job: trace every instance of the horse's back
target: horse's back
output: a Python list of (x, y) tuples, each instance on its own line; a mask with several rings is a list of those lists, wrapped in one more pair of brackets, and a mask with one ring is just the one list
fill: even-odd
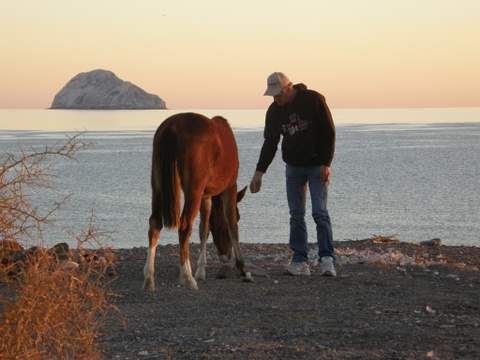
[(232, 130), (228, 122), (224, 117), (216, 116), (210, 120), (214, 123), (215, 129), (218, 137), (221, 144), (222, 152), (222, 166), (226, 166), (230, 168), (234, 168), (238, 169), (239, 164), (238, 155), (238, 151), (234, 135)]
[(161, 141), (162, 136), (167, 132), (173, 133), (178, 142), (182, 144), (182, 149), (186, 152), (188, 148), (195, 147), (208, 147), (220, 152), (228, 156), (230, 160), (238, 161), (238, 154), (235, 139), (231, 128), (227, 120), (223, 117), (217, 116), (211, 119), (203, 115), (195, 113), (181, 113), (170, 116), (158, 128), (154, 138), (154, 145)]
[(206, 181), (206, 193), (215, 195), (235, 183), (239, 167), (237, 147), (232, 130), (226, 119), (217, 116), (211, 119), (200, 114), (192, 113), (180, 113), (167, 118), (158, 128), (154, 138), (154, 152), (161, 159), (161, 144), (170, 141), (169, 151), (175, 152), (181, 177), (186, 178), (195, 178), (199, 181)]
[[(214, 125), (210, 119), (200, 114), (194, 113), (180, 113), (167, 118), (158, 128), (154, 138), (154, 152), (157, 152), (162, 142), (166, 142), (170, 140), (172, 143), (170, 151), (175, 152), (178, 160), (181, 162), (191, 162), (195, 158), (201, 158), (206, 164), (212, 161), (218, 156), (221, 151), (221, 145), (215, 134)], [(159, 153), (158, 156), (163, 156)]]
[(233, 145), (231, 144), (235, 145), (235, 149), (236, 149), (236, 145), (235, 140), (232, 129), (231, 128), (227, 120), (224, 118), (220, 116), (216, 116), (211, 119), (211, 120), (214, 125), (215, 128), (218, 135), (224, 144), (228, 146)]
[(211, 120), (203, 115), (195, 113), (180, 113), (171, 116), (164, 121), (159, 127), (155, 135), (155, 138), (161, 138), (164, 132), (167, 131), (174, 133), (177, 138), (183, 138), (187, 139), (196, 138), (201, 138), (207, 136), (212, 130)]

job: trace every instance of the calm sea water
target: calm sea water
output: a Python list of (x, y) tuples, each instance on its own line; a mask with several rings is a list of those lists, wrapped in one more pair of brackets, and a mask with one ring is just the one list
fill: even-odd
[[(462, 109), (344, 110), (333, 111), (337, 129), (337, 146), (333, 169), (334, 175), (329, 194), (329, 205), (335, 240), (367, 238), (373, 234), (394, 235), (405, 241), (419, 241), (439, 237), (447, 244), (480, 245), (480, 108)], [(31, 201), (42, 210), (54, 201), (70, 195), (63, 208), (58, 211), (44, 234), (46, 244), (64, 241), (74, 244), (72, 233), (77, 234), (86, 227), (91, 210), (95, 211), (97, 228), (111, 232), (109, 243), (115, 247), (145, 246), (150, 202), (149, 184), (151, 145), (154, 130), (167, 116), (180, 111), (100, 111), (0, 110), (0, 154), (36, 149), (60, 143), (73, 131), (85, 131), (83, 138), (92, 143), (89, 149), (78, 152), (77, 161), (57, 161), (52, 169), (56, 176), (52, 190), (36, 189), (31, 194)], [(262, 191), (256, 194), (248, 193), (239, 207), (242, 217), (240, 227), (242, 242), (288, 243), (288, 213), (285, 191), (284, 165), (279, 152), (265, 176)], [(263, 137), (264, 110), (196, 110), (207, 115), (224, 115), (234, 127), (240, 155), (239, 186), (247, 186), (255, 168)], [(160, 243), (177, 243), (177, 232), (163, 231)], [(309, 215), (308, 223), (310, 242), (315, 240), (314, 224)], [(199, 242), (196, 228), (192, 241)]]

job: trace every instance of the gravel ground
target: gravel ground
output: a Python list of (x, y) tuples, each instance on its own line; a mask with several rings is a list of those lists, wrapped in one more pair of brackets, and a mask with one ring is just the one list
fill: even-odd
[[(244, 255), (254, 272), (255, 283), (244, 283), (234, 271), (228, 279), (217, 279), (216, 274), (220, 267), (214, 247), (209, 245), (207, 280), (199, 283), (199, 291), (188, 290), (178, 285), (178, 245), (158, 246), (156, 275), (157, 291), (153, 294), (142, 291), (143, 276), (146, 248), (118, 249), (117, 276), (111, 284), (116, 295), (114, 302), (122, 314), (123, 322), (115, 315), (109, 317), (100, 341), (106, 359), (480, 359), (480, 247), (427, 246), (384, 240), (367, 239), (337, 243), (337, 278), (323, 278), (313, 260), (311, 277), (295, 277), (284, 275), (283, 268), (290, 255), (289, 246), (282, 244), (241, 244)], [(194, 243), (191, 248), (192, 264), (196, 261), (199, 247)]]

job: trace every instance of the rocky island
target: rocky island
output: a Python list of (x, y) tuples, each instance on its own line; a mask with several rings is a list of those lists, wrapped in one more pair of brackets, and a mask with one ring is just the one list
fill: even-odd
[(118, 109), (166, 109), (166, 102), (156, 95), (147, 93), (139, 87), (129, 82), (118, 78), (113, 72), (106, 70), (99, 69), (94, 71), (80, 73), (71, 79), (55, 96), (50, 109), (103, 109), (107, 110)]

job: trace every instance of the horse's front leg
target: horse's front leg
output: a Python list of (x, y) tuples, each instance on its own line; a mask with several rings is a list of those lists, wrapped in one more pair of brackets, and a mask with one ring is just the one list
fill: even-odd
[(221, 263), (221, 266), (217, 275), (217, 278), (221, 279), (225, 279), (231, 275), (233, 269), (233, 265), (231, 257), (231, 252), (227, 255), (223, 254), (219, 255), (219, 259)]
[(244, 281), (249, 282), (253, 282), (253, 278), (251, 272), (246, 270), (245, 263), (240, 249), (239, 240), (238, 220), (237, 207), (237, 195), (236, 186), (235, 186), (228, 190), (223, 193), (223, 197), (225, 202), (224, 213), (226, 223), (227, 223), (229, 235), (231, 240), (233, 253), (236, 263), (236, 265), (240, 272), (242, 273)]
[(209, 225), (212, 203), (211, 196), (202, 200), (200, 210), (200, 215), (201, 217), (199, 229), (199, 233), (201, 242), (200, 247), (200, 253), (197, 262), (197, 266), (195, 274), (195, 280), (206, 280), (206, 264), (207, 266), (206, 249), (207, 241), (209, 233)]

